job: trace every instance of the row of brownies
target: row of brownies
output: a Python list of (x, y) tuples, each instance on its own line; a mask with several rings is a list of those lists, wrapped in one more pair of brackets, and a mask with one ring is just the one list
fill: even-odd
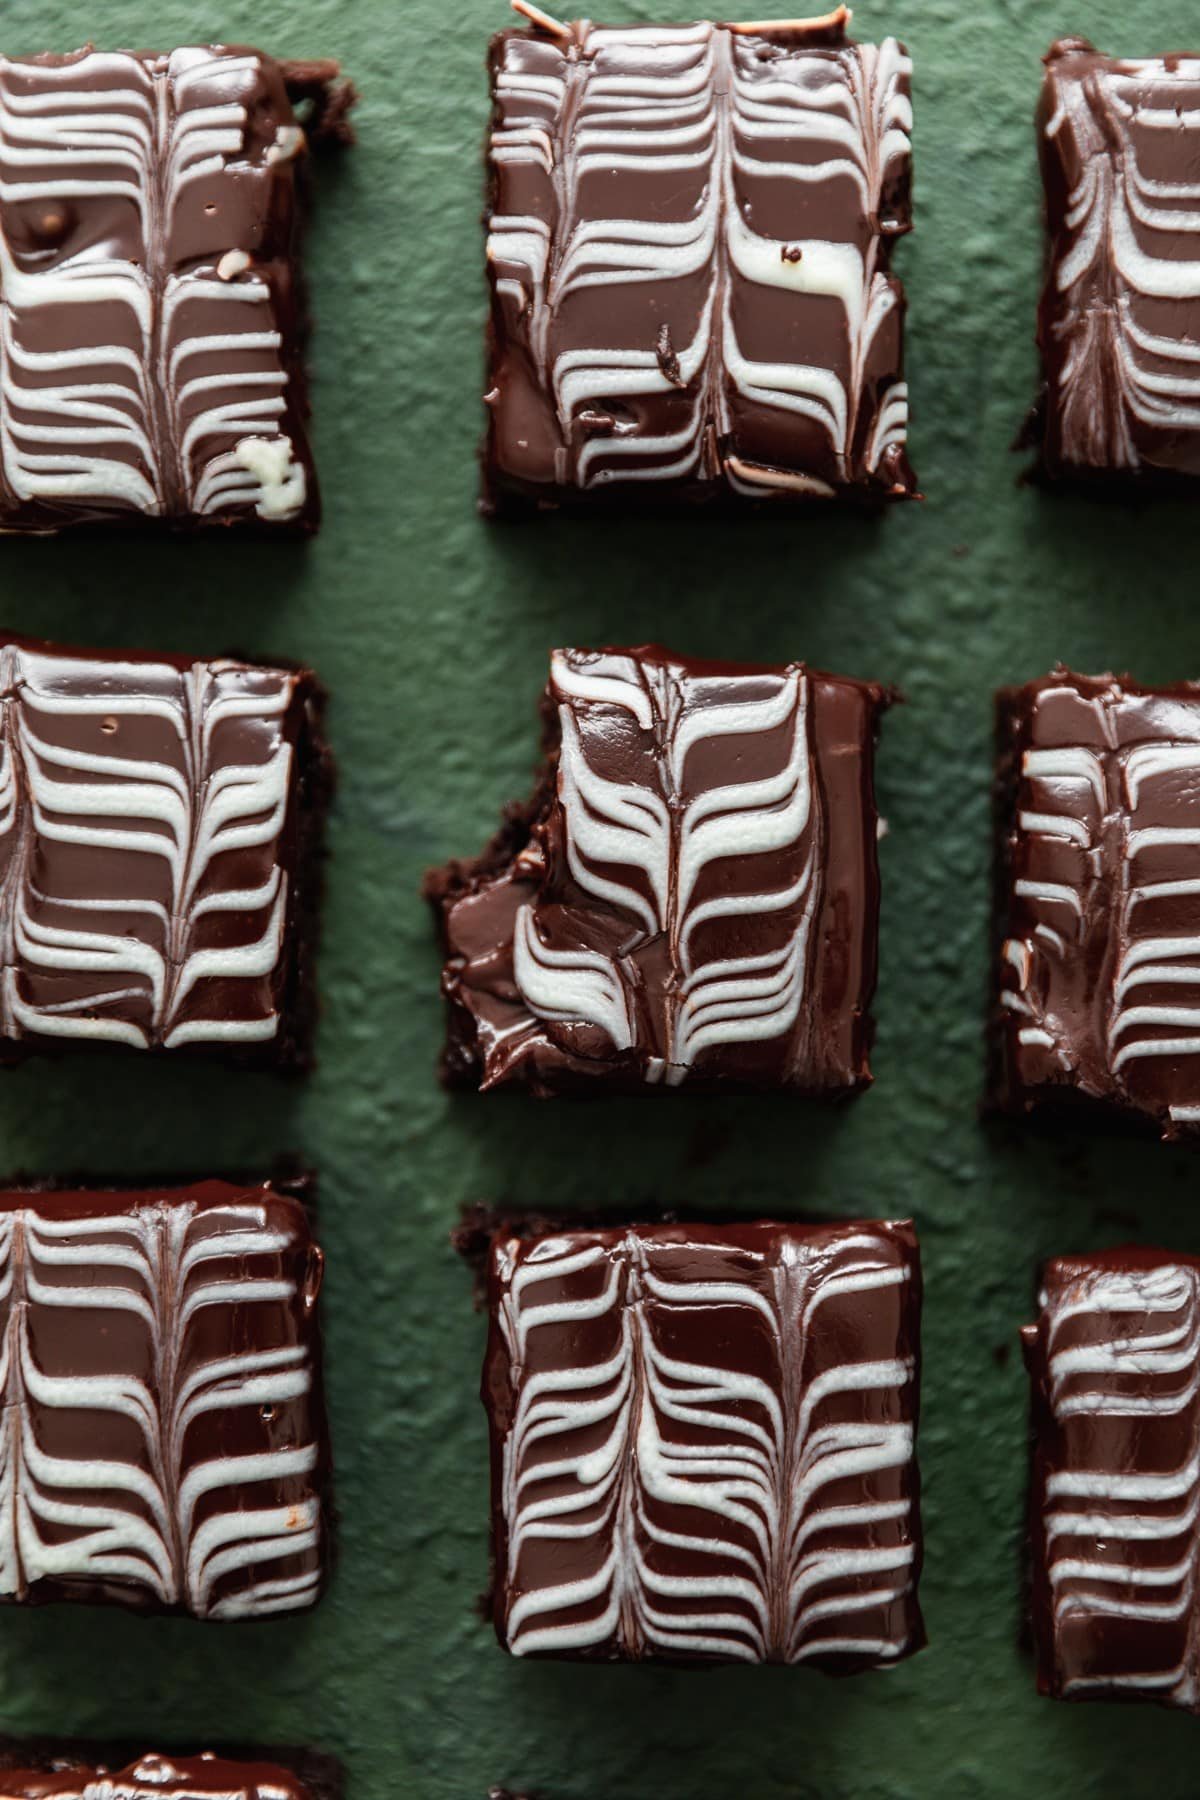
[[(494, 1614), (501, 1641), (515, 1656), (807, 1663), (839, 1672), (890, 1664), (920, 1648), (917, 1422), (921, 1285), (917, 1237), (908, 1223), (756, 1224), (631, 1226), (529, 1235), (501, 1226), (490, 1245), (490, 1339), (483, 1386), (492, 1428)], [(0, 1425), (0, 1466), (8, 1472), (0, 1592), (5, 1600), (109, 1602), (221, 1621), (269, 1616), (313, 1605), (327, 1564), (328, 1448), (321, 1402), (316, 1307), (321, 1265), (299, 1197), (213, 1183), (175, 1192), (11, 1192), (0, 1196), (0, 1307), (7, 1402)], [(1033, 1598), (1042, 1690), (1069, 1697), (1140, 1696), (1192, 1708), (1189, 1475), (1200, 1262), (1130, 1250), (1048, 1265), (1038, 1322), (1024, 1333), (1034, 1393)], [(130, 1792), (162, 1792), (162, 1771), (130, 1780)]]
[[(907, 455), (909, 392), (904, 369), (904, 292), (891, 267), (895, 242), (911, 229), (912, 62), (896, 39), (860, 45), (847, 37), (848, 9), (786, 23), (598, 26), (560, 22), (524, 0), (513, 1), (528, 23), (492, 40), (487, 259), (492, 303), (484, 507), (508, 515), (593, 506), (875, 504), (914, 496), (918, 484)], [(1167, 487), (1200, 474), (1200, 417), (1194, 356), (1200, 316), (1195, 179), (1200, 57), (1110, 60), (1081, 38), (1062, 38), (1048, 53), (1038, 122), (1049, 244), (1039, 328), (1044, 387), (1026, 434), (1044, 477), (1095, 486), (1115, 479)]]
[[(492, 40), (487, 259), (492, 294), (485, 507), (510, 514), (581, 505), (874, 503), (913, 495), (903, 343), (905, 294), (890, 268), (894, 242), (911, 228), (911, 62), (899, 42), (852, 43), (842, 6), (819, 20), (747, 25), (597, 27), (562, 23), (520, 0), (528, 24)], [(298, 179), (308, 143), (347, 140), (353, 92), (329, 62), (277, 63), (255, 51), (196, 47), (160, 56), (96, 52), (0, 61), (0, 227), (6, 355), (0, 459), (0, 526), (12, 533), (115, 521), (311, 532), (320, 521), (303, 364), (305, 319), (296, 253)], [(1050, 51), (1039, 120), (1051, 252), (1039, 327), (1045, 384), (1030, 430), (1045, 476), (1090, 481), (1133, 477), (1167, 485), (1200, 472), (1194, 345), (1200, 301), (1193, 180), (1200, 58), (1177, 56), (1117, 62), (1067, 38)]]

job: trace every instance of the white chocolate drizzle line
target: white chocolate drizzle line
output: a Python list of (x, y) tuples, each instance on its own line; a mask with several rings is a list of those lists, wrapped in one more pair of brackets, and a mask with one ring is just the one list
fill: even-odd
[[(551, 683), (562, 727), (559, 787), (570, 875), (587, 894), (618, 909), (631, 923), (625, 957), (653, 937), (665, 937), (676, 979), (661, 997), (666, 1082), (679, 1086), (705, 1051), (781, 1038), (794, 1028), (805, 996), (812, 922), (820, 892), (812, 824), (816, 800), (810, 760), (807, 675), (796, 669), (773, 679), (775, 692), (750, 700), (727, 697), (737, 683), (678, 680), (677, 673), (615, 654), (583, 661), (560, 651), (553, 659)], [(538, 931), (537, 907), (525, 906), (518, 916), (514, 946), (515, 979), (526, 1003), (537, 1018), (599, 1025), (622, 1051), (638, 1041), (624, 960), (577, 948), (558, 949)], [(589, 762), (581, 722), (597, 706), (618, 708), (658, 745), (659, 787), (614, 781)], [(684, 800), (685, 767), (696, 746), (723, 737), (782, 732), (788, 734), (780, 766), (759, 779), (705, 788)], [(702, 927), (735, 919), (744, 953), (711, 961), (698, 960), (695, 945)], [(782, 889), (756, 886), (756, 858), (790, 852), (796, 876)], [(698, 900), (705, 871), (722, 858), (737, 862), (744, 874), (732, 891)], [(784, 913), (791, 918), (782, 934), (776, 924)], [(665, 1073), (650, 1063), (648, 1080)]]
[[(547, 1240), (512, 1271), (499, 1311), (516, 1391), (512, 1424), (503, 1445), (502, 1501), (507, 1533), (507, 1587), (516, 1594), (503, 1620), (508, 1647), (517, 1655), (574, 1653), (612, 1642), (622, 1655), (693, 1656), (752, 1662), (844, 1655), (893, 1660), (909, 1645), (887, 1625), (912, 1584), (914, 1545), (910, 1502), (888, 1493), (894, 1471), (906, 1469), (913, 1456), (910, 1358), (836, 1361), (802, 1385), (805, 1347), (881, 1292), (911, 1279), (868, 1232), (848, 1239), (826, 1263), (814, 1264), (784, 1243), (760, 1293), (739, 1252), (723, 1277), (688, 1282), (663, 1274), (652, 1245), (632, 1232), (615, 1251), (564, 1238)], [(729, 1334), (712, 1334), (713, 1360), (694, 1364), (671, 1354), (660, 1337), (662, 1323), (725, 1308), (753, 1313), (778, 1381), (738, 1370), (720, 1356)], [(608, 1347), (596, 1361), (534, 1370), (541, 1331), (608, 1320)], [(556, 1542), (592, 1572), (560, 1584), (525, 1579), (525, 1551)], [(594, 1298), (546, 1300), (539, 1286), (593, 1270)]]
[[(179, 50), (160, 71), (129, 55), (92, 53), (60, 67), (0, 61), (0, 477), (19, 502), (126, 508), (148, 515), (211, 515), (255, 507), (263, 517), (294, 517), (304, 505), (304, 477), (291, 485), (287, 511), (265, 505), (273, 492), (241, 451), (244, 442), (267, 438), (292, 448), (280, 429), (287, 383), (270, 285), (249, 266), (238, 267), (239, 246), (214, 256), (212, 268), (178, 272), (168, 262), (175, 217), (197, 181), (214, 176), (244, 151), (247, 105), (228, 93), (238, 79), (249, 98), (262, 71), (259, 57), (222, 51)], [(127, 260), (86, 244), (31, 267), (3, 229), (6, 211), (40, 202), (49, 211), (75, 205), (84, 216), (92, 206), (128, 201), (140, 222), (139, 240)], [(37, 349), (44, 317), (70, 309), (69, 348)]]
[[(281, 721), (291, 701), (293, 677), (270, 671), (254, 693), (228, 678), (234, 665), (197, 664), (183, 676), (169, 667), (118, 664), (109, 690), (96, 685), (95, 664), (10, 647), (0, 658), (0, 869), (0, 965), (0, 1034), (105, 1040), (139, 1047), (267, 1041), (278, 1033), (279, 1017), (258, 995), (283, 955), (288, 884), (277, 854), (291, 793), (292, 748), (274, 726), (264, 761), (239, 767), (214, 758), (214, 740), (223, 727), (245, 717)], [(98, 750), (67, 749), (55, 741), (55, 721), (100, 716), (120, 722), (165, 721), (178, 757), (170, 763)], [(39, 844), (99, 852), (97, 890), (87, 897), (41, 891), (33, 881)], [(204, 921), (236, 911), (250, 915), (249, 941), (205, 948), (196, 941)], [(61, 1002), (31, 1002), (22, 973), (82, 978), (82, 993)], [(234, 885), (223, 861), (231, 852), (267, 852), (269, 873), (253, 890)], [(145, 868), (145, 892), (134, 896), (105, 893), (103, 871), (108, 857), (117, 858), (123, 879)], [(214, 988), (245, 982), (252, 1003), (245, 1017), (225, 1000), (208, 1016), (203, 1005)], [(165, 872), (169, 900), (155, 899)], [(137, 685), (123, 693), (122, 677)]]
[[(677, 481), (704, 472), (704, 459), (730, 428), (728, 394), (809, 420), (824, 433), (843, 478), (851, 481), (870, 350), (896, 303), (896, 290), (880, 269), (877, 231), (865, 251), (854, 241), (769, 239), (751, 229), (739, 198), (738, 180), (764, 179), (801, 185), (845, 179), (855, 184), (865, 217), (879, 217), (885, 185), (908, 163), (912, 115), (906, 88), (912, 65), (896, 41), (788, 56), (786, 72), (766, 80), (731, 28), (702, 25), (668, 29), (586, 30), (586, 57), (566, 55), (556, 76), (503, 69), (496, 80), (503, 121), (492, 137), (494, 163), (535, 163), (552, 182), (555, 219), (499, 213), (493, 218), (488, 250), (500, 293), (528, 312), (532, 350), (554, 392), (571, 480), (588, 489), (616, 481)], [(674, 282), (709, 270), (708, 291), (690, 342), (676, 346), (678, 369), (667, 370), (655, 345), (573, 348), (548, 361), (552, 323), (566, 301), (586, 289)], [(839, 302), (850, 347), (846, 380), (833, 368), (795, 362), (761, 363), (744, 354), (733, 316), (733, 272), (752, 283)], [(580, 217), (579, 186), (591, 173), (635, 171), (650, 177), (707, 173), (702, 207), (679, 220)], [(620, 427), (595, 429), (608, 404), (673, 393), (688, 396), (687, 422), (658, 438)], [(866, 468), (874, 473), (888, 449), (905, 445), (908, 387), (897, 381), (881, 397), (867, 437)], [(781, 490), (776, 474), (743, 462), (726, 474), (738, 491), (768, 496)], [(760, 143), (820, 145), (820, 161), (776, 162), (760, 154)], [(654, 72), (622, 73), (621, 53), (635, 49)], [(576, 424), (584, 414), (593, 420), (580, 448)]]
[[(231, 1329), (228, 1351), (196, 1355), (214, 1308), (232, 1308), (270, 1320), (295, 1299), (295, 1283), (279, 1274), (249, 1275), (248, 1262), (287, 1254), (289, 1237), (269, 1227), (260, 1206), (230, 1207), (218, 1232), (209, 1213), (198, 1229), (192, 1207), (148, 1205), (107, 1218), (53, 1219), (32, 1204), (0, 1215), (0, 1595), (21, 1598), (42, 1581), (124, 1587), (199, 1617), (227, 1619), (268, 1615), (310, 1605), (317, 1595), (320, 1506), (310, 1480), (319, 1456), (314, 1441), (272, 1449), (265, 1430), (258, 1451), (193, 1459), (186, 1441), (208, 1417), (294, 1405), (312, 1391), (313, 1373), (306, 1348), (280, 1340), (237, 1349), (240, 1334)], [(52, 1339), (55, 1309), (73, 1312), (72, 1333), (95, 1314), (96, 1374), (54, 1374), (38, 1360), (39, 1336)], [(111, 1423), (111, 1450), (93, 1457), (61, 1454), (42, 1441), (56, 1413), (74, 1410)], [(118, 1350), (108, 1371), (102, 1367), (108, 1317), (122, 1320), (113, 1344), (133, 1336), (144, 1348), (122, 1368)], [(148, 1379), (133, 1371), (144, 1360)]]

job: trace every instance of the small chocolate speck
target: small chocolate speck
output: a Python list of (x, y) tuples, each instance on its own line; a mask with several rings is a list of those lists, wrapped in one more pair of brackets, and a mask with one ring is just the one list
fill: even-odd
[(669, 323), (664, 322), (659, 333), (656, 352), (660, 369), (665, 378), (674, 386), (682, 388), (686, 386), (682, 373), (678, 356), (674, 349), (671, 331)]
[(781, 250), (781, 260), (785, 263), (795, 265), (803, 261), (803, 251), (801, 247), (796, 245), (782, 245)]

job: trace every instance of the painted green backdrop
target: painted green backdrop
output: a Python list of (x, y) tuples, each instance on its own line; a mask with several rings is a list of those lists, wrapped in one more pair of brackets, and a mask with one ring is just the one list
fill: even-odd
[[(32, 1065), (0, 1082), (0, 1167), (35, 1172), (249, 1169), (295, 1149), (321, 1169), (331, 1399), (342, 1519), (340, 1570), (323, 1606), (303, 1622), (208, 1628), (76, 1608), (0, 1615), (0, 1730), (131, 1735), (176, 1745), (225, 1738), (318, 1742), (346, 1759), (353, 1800), (481, 1800), (492, 1780), (541, 1787), (555, 1800), (974, 1800), (979, 1797), (1195, 1795), (1200, 1725), (1150, 1709), (1070, 1708), (1038, 1701), (1017, 1636), (1026, 1392), (1014, 1345), (1041, 1255), (1130, 1237), (1198, 1247), (1197, 1161), (1154, 1145), (994, 1131), (977, 1123), (986, 951), (990, 690), (1065, 658), (1089, 670), (1131, 666), (1146, 679), (1200, 674), (1194, 513), (1179, 505), (1141, 513), (1042, 499), (1018, 488), (1008, 446), (1033, 388), (1039, 206), (1030, 123), (1041, 52), (1054, 31), (1083, 31), (1122, 53), (1200, 46), (1200, 16), (1190, 0), (880, 0), (859, 10), (861, 33), (902, 32), (916, 56), (919, 233), (900, 252), (910, 291), (914, 454), (930, 500), (882, 522), (488, 529), (473, 516), (482, 309), (479, 145), (486, 109), (481, 57), (502, 0), (2, 0), (0, 42), (9, 51), (241, 37), (287, 53), (340, 54), (363, 90), (360, 150), (324, 172), (311, 248), (316, 424), (329, 521), (316, 546), (7, 543), (0, 548), (0, 618), (17, 629), (80, 641), (311, 659), (327, 679), (342, 780), (332, 831), (319, 1074), (306, 1084), (132, 1057)], [(841, 1684), (780, 1669), (688, 1673), (523, 1664), (504, 1659), (473, 1610), (485, 1577), (486, 1442), (476, 1392), (483, 1331), (446, 1235), (464, 1201), (532, 1196), (561, 1205), (653, 1199), (733, 1212), (916, 1215), (928, 1279), (922, 1459), (926, 1486), (928, 1652), (895, 1673)], [(435, 1086), (437, 963), (416, 889), (425, 865), (480, 844), (500, 805), (526, 784), (548, 646), (656, 638), (699, 653), (814, 663), (901, 684), (911, 703), (888, 720), (879, 766), (887, 839), (876, 1090), (844, 1112), (750, 1102), (557, 1106), (442, 1098)], [(612, 20), (653, 17), (651, 0), (609, 0)]]

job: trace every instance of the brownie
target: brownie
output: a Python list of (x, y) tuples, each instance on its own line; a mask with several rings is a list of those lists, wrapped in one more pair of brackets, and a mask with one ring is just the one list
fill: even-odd
[(1151, 1249), (1125, 1248), (1097, 1255), (1054, 1259), (1044, 1270), (1038, 1322), (1022, 1333), (1033, 1396), (1034, 1456), (1031, 1500), (1032, 1602), (1040, 1690), (1063, 1699), (1149, 1700), (1200, 1712), (1200, 1655), (1196, 1646), (1197, 1438), (1200, 1427), (1200, 1258)]
[(340, 1771), (332, 1759), (310, 1752), (294, 1754), (261, 1752), (241, 1759), (209, 1752), (183, 1755), (142, 1752), (125, 1766), (121, 1758), (72, 1745), (7, 1742), (0, 1744), (0, 1800), (112, 1800), (117, 1793), (125, 1800), (268, 1800), (339, 1800), (342, 1786)]
[(491, 1089), (519, 1084), (542, 1096), (564, 1091), (791, 1090), (823, 1097), (844, 1096), (869, 1083), (870, 1007), (876, 978), (879, 890), (873, 758), (879, 718), (890, 696), (878, 685), (822, 674), (797, 663), (774, 669), (688, 659), (651, 647), (554, 653), (545, 704), (546, 756), (533, 798), (511, 816), (483, 857), (436, 872), (426, 884), (443, 936), (449, 1027), (444, 1073), (451, 1084)]
[(493, 119), (488, 162), (487, 261), (492, 301), (484, 507), (512, 514), (559, 506), (802, 505), (847, 498), (871, 504), (913, 495), (916, 481), (906, 455), (908, 391), (903, 372), (904, 292), (890, 271), (893, 242), (910, 229), (911, 60), (898, 42), (859, 46), (847, 37), (845, 7), (817, 20), (748, 25), (564, 25), (517, 0), (529, 28), (502, 31), (491, 44)]
[(495, 1622), (501, 1644), (515, 1655), (610, 1661), (808, 1663), (841, 1674), (893, 1663), (921, 1648), (924, 1638), (917, 1597), (921, 1544), (914, 1439), (918, 1407), (921, 1278), (917, 1241), (909, 1224), (784, 1225), (758, 1222), (731, 1226), (662, 1224), (524, 1237), (500, 1232), (492, 1246), (489, 1285), (490, 1335), (482, 1389), (491, 1427)]
[(1018, 1112), (1087, 1100), (1170, 1137), (1197, 1136), (1200, 1118), (1200, 683), (1145, 688), (1122, 676), (1083, 677), (1060, 667), (1048, 677), (998, 694), (999, 813), (997, 1004), (993, 1014), (995, 1095), (1002, 1108)]
[(1196, 345), (1200, 332), (1200, 216), (1197, 212), (1196, 166), (1200, 155), (1200, 56), (1172, 55), (1125, 61), (1102, 56), (1083, 38), (1055, 43), (1048, 56), (1038, 122), (1048, 230), (1048, 266), (1038, 325), (1045, 386), (1034, 427), (1043, 474), (1051, 479), (1130, 488), (1189, 484), (1200, 472), (1200, 391)]
[(327, 1558), (328, 1447), (322, 1396), (318, 1304), (323, 1260), (301, 1201), (271, 1188), (211, 1181), (173, 1190), (0, 1191), (0, 1548), (0, 1602), (98, 1602), (219, 1621), (258, 1618), (310, 1607), (319, 1596)]
[(297, 260), (297, 164), (307, 140), (289, 98), (289, 78), (308, 112), (313, 135), (343, 136), (352, 90), (338, 85), (334, 63), (282, 65), (252, 48), (184, 47), (165, 54), (95, 51), (0, 61), (0, 530), (46, 533), (79, 523), (157, 523), (189, 528), (251, 524), (272, 530), (313, 531), (320, 515), (303, 366), (304, 313)]
[(51, 1047), (117, 1044), (144, 1050), (199, 1048), (295, 1067), (309, 1060), (315, 1007), (314, 964), (324, 818), (332, 767), (321, 733), (323, 694), (311, 671), (138, 653), (62, 649), (0, 634), (0, 941), (5, 945), (0, 1007), (0, 1061)]

